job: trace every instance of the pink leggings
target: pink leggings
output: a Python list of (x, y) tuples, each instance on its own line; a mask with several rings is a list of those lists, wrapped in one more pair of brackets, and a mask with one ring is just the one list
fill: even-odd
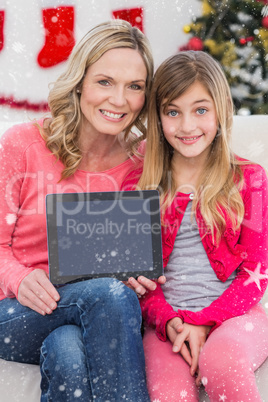
[[(257, 305), (244, 315), (226, 321), (209, 336), (200, 355), (199, 364), (202, 380), (211, 402), (217, 401), (240, 402), (262, 402), (256, 384), (254, 372), (265, 360), (268, 355), (268, 319), (261, 305)], [(145, 353), (147, 380), (151, 401), (164, 402), (162, 401), (175, 402), (181, 401), (194, 402), (199, 401), (199, 391), (195, 383), (195, 378), (190, 375), (189, 366), (180, 355), (172, 352), (172, 346), (169, 341), (163, 342), (159, 340), (152, 329), (146, 328), (143, 340)]]

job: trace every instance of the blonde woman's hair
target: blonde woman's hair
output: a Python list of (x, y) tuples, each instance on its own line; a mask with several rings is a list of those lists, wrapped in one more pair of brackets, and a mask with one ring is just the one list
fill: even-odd
[[(140, 53), (147, 70), (147, 77), (145, 95), (145, 103), (139, 115), (136, 119), (125, 131), (124, 139), (128, 146), (128, 150), (130, 155), (136, 152), (139, 142), (146, 136), (146, 129), (144, 124), (146, 117), (148, 96), (150, 91), (154, 68), (152, 55), (149, 43), (144, 34), (137, 28), (132, 26), (128, 22), (121, 20), (112, 20), (98, 25), (88, 32), (74, 48), (69, 58), (65, 72), (58, 78), (50, 91), (48, 101), (52, 118), (49, 122), (48, 126), (42, 129), (41, 133), (46, 141), (47, 146), (56, 157), (64, 164), (61, 179), (66, 178), (75, 173), (82, 158), (81, 153), (77, 145), (78, 134), (81, 121), (80, 98), (80, 91), (86, 71), (90, 66), (101, 58), (103, 54), (109, 50), (117, 48), (128, 48), (136, 50)], [(131, 136), (131, 129), (134, 125), (143, 134), (138, 138)]]
[(199, 207), (207, 227), (212, 233), (214, 242), (218, 243), (220, 238), (226, 227), (226, 220), (221, 210), (225, 210), (230, 217), (234, 231), (238, 228), (244, 217), (244, 205), (239, 192), (243, 183), (243, 174), (240, 166), (241, 162), (236, 159), (230, 148), (230, 142), (233, 118), (233, 104), (229, 86), (225, 76), (219, 64), (209, 55), (201, 51), (185, 51), (177, 54), (164, 61), (156, 71), (150, 97), (148, 111), (148, 119), (147, 142), (143, 173), (138, 184), (142, 188), (156, 188), (160, 191), (164, 212), (171, 203), (177, 191), (175, 178), (173, 177), (172, 160), (173, 150), (164, 137), (162, 130), (160, 116), (160, 108), (166, 109), (171, 102), (182, 95), (196, 82), (202, 83), (214, 101), (218, 122), (218, 132), (212, 144), (211, 150), (204, 169), (199, 178), (193, 202), (193, 212)]

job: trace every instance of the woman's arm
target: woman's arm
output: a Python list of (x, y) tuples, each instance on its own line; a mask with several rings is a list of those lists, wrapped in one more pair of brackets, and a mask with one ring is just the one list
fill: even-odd
[(22, 279), (32, 271), (32, 269), (24, 266), (14, 256), (12, 249), (13, 236), (18, 217), (20, 204), (19, 204), (21, 185), (24, 173), (22, 148), (19, 142), (20, 138), (18, 134), (18, 126), (10, 128), (1, 138), (0, 147), (0, 164), (1, 168), (0, 179), (0, 198), (1, 196), (0, 211), (0, 287), (6, 297), (12, 297), (17, 296), (19, 285)]

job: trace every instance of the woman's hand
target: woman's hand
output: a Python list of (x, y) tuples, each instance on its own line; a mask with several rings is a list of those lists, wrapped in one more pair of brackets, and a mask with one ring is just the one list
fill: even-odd
[[(133, 290), (140, 296), (144, 295), (145, 294), (147, 290), (152, 291), (156, 289), (156, 282), (147, 278), (143, 276), (139, 276), (137, 279), (130, 277), (126, 283), (125, 281), (126, 286), (127, 286)], [(163, 275), (158, 278), (157, 282), (162, 285), (166, 283), (166, 277)]]
[(19, 286), (18, 295), (18, 301), (23, 305), (28, 307), (42, 315), (51, 314), (53, 310), (55, 310), (57, 306), (57, 301), (59, 301), (60, 297), (57, 291), (50, 281), (45, 271), (41, 269), (35, 269), (22, 280)]
[[(197, 373), (198, 375), (196, 380), (196, 384), (199, 385), (201, 380), (198, 373), (198, 366), (199, 356), (202, 349), (204, 345), (211, 327), (209, 326), (194, 325), (185, 323), (182, 324), (181, 320), (177, 316), (167, 323), (167, 334), (169, 338), (173, 345), (173, 352), (176, 353), (180, 352), (183, 357), (190, 366), (190, 372), (193, 377)], [(187, 347), (185, 342), (187, 341), (188, 347)], [(188, 353), (186, 352), (185, 348), (187, 349)]]

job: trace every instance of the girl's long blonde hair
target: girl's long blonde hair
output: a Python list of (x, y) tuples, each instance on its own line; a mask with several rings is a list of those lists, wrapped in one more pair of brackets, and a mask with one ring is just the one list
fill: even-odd
[(239, 191), (243, 184), (243, 173), (240, 167), (241, 163), (235, 157), (230, 148), (230, 144), (233, 116), (233, 105), (230, 90), (225, 76), (220, 66), (211, 56), (201, 51), (185, 51), (177, 54), (164, 61), (156, 71), (149, 101), (148, 116), (147, 142), (143, 173), (138, 184), (142, 189), (157, 188), (160, 192), (164, 212), (171, 203), (177, 191), (175, 179), (172, 172), (172, 160), (173, 150), (164, 137), (162, 130), (160, 116), (160, 108), (167, 106), (174, 100), (179, 97), (192, 85), (196, 82), (200, 82), (207, 90), (214, 102), (218, 120), (218, 132), (213, 142), (210, 153), (203, 171), (199, 178), (193, 202), (193, 209), (195, 213), (198, 206), (208, 228), (212, 233), (214, 241), (217, 244), (226, 227), (226, 217), (223, 213), (224, 209), (230, 218), (234, 230), (238, 228), (244, 217), (244, 206)]
[[(132, 26), (128, 22), (121, 20), (112, 20), (108, 22), (100, 24), (88, 32), (74, 48), (69, 58), (66, 70), (57, 80), (50, 91), (48, 101), (52, 118), (49, 122), (48, 126), (40, 130), (43, 137), (46, 141), (46, 145), (51, 151), (63, 164), (65, 168), (62, 172), (61, 179), (71, 176), (77, 169), (82, 157), (77, 142), (81, 121), (80, 98), (79, 92), (82, 86), (83, 79), (89, 66), (98, 61), (103, 54), (109, 50), (117, 48), (130, 48), (138, 51), (143, 59), (147, 70), (147, 76), (145, 96), (145, 103), (139, 115), (136, 119), (125, 131), (124, 139), (128, 146), (129, 153), (132, 154), (136, 152), (138, 144), (146, 135), (146, 129), (144, 124), (147, 112), (147, 101), (151, 86), (154, 68), (151, 49), (148, 41), (143, 33), (137, 28)], [(138, 138), (131, 136), (131, 129), (134, 125), (143, 134)]]

